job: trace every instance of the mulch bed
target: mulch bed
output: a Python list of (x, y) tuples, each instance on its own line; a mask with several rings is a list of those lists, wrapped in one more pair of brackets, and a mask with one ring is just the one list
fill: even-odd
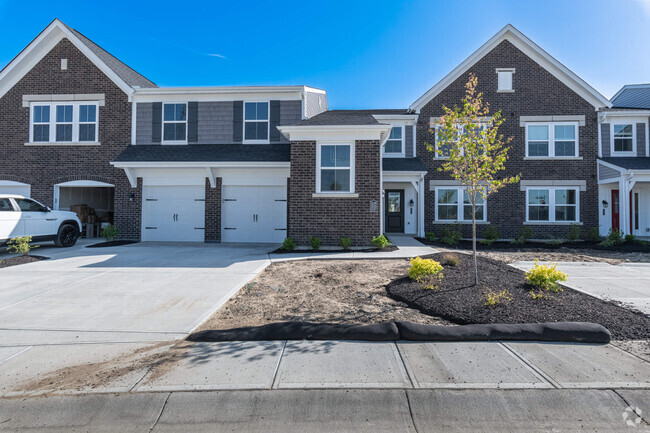
[(86, 246), (86, 248), (99, 248), (110, 247), (127, 245), (131, 244), (138, 243), (138, 241), (130, 240), (113, 240), (115, 241), (111, 241), (103, 242)]
[(347, 250), (339, 249), (335, 250), (327, 249), (325, 250), (321, 249), (317, 250), (309, 249), (297, 249), (290, 251), (285, 250), (281, 247), (275, 250), (270, 252), (270, 254), (281, 254), (304, 253), (316, 253), (320, 254), (337, 253), (362, 252), (389, 252), (398, 250), (398, 246), (391, 245), (384, 248), (375, 248), (371, 247), (363, 249), (351, 249)]
[[(501, 241), (495, 242), (490, 245), (482, 244), (477, 240), (477, 250), (484, 251), (525, 251), (548, 250), (558, 250), (564, 248), (583, 250), (614, 251), (615, 252), (631, 252), (650, 253), (650, 244), (641, 244), (632, 242), (628, 242), (611, 246), (603, 246), (598, 242), (588, 241), (566, 242), (560, 244), (556, 244), (545, 242), (539, 242), (529, 241), (524, 244), (514, 244), (509, 242)], [(423, 238), (417, 238), (417, 240), (425, 244), (445, 248), (450, 248), (468, 250), (472, 250), (472, 240), (463, 240), (455, 245), (448, 245), (438, 241), (433, 242)]]
[(49, 257), (39, 256), (35, 256), (31, 255), (29, 256), (18, 256), (0, 260), (0, 268), (4, 268), (38, 261), (45, 260), (49, 259)]
[[(423, 312), (459, 324), (522, 323), (532, 323), (570, 321), (598, 323), (610, 330), (613, 340), (634, 340), (650, 338), (650, 318), (641, 313), (604, 301), (565, 287), (562, 291), (557, 293), (546, 291), (547, 299), (532, 299), (530, 292), (532, 287), (526, 284), (525, 273), (502, 263), (481, 257), (478, 258), (479, 286), (473, 286), (473, 264), (471, 255), (457, 254), (460, 263), (456, 266), (444, 265), (443, 278), (435, 290), (424, 289), (422, 285), (405, 277), (393, 281), (386, 287), (389, 296)], [(494, 306), (484, 306), (486, 292), (499, 292), (506, 289), (512, 299)], [(442, 261), (442, 253), (426, 256), (438, 261)]]

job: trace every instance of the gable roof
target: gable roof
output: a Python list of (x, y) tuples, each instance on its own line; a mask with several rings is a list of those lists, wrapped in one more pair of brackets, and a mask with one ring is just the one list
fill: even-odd
[(0, 98), (10, 89), (25, 75), (48, 53), (63, 39), (67, 38), (76, 47), (120, 88), (131, 97), (134, 89), (141, 87), (157, 87), (155, 84), (119, 60), (77, 31), (64, 24), (56, 18), (10, 62), (0, 72)]
[(611, 99), (612, 106), (616, 108), (641, 109), (650, 109), (650, 84), (636, 84), (632, 85), (624, 85)]
[(508, 24), (422, 96), (408, 108), (417, 112), (427, 103), (441, 92), (503, 41), (507, 40), (546, 70), (591, 104), (596, 108), (607, 107), (611, 106), (610, 102), (601, 94), (578, 76), (558, 61), (527, 37), (511, 25)]

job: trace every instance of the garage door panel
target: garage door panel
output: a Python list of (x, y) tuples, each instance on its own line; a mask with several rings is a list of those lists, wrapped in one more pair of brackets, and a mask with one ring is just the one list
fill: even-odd
[(204, 241), (205, 213), (205, 191), (203, 186), (145, 186), (143, 190), (144, 201), (143, 206), (143, 241), (173, 241), (200, 242)]
[(228, 186), (223, 187), (222, 216), (222, 242), (245, 242), (274, 243), (281, 242), (286, 236), (286, 186)]

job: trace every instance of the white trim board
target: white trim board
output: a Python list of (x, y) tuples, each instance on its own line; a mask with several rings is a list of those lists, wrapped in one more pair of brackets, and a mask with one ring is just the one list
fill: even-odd
[(409, 109), (419, 113), (420, 109), (468, 70), (503, 41), (507, 40), (546, 70), (591, 104), (596, 108), (611, 107), (611, 103), (605, 97), (565, 66), (559, 62), (531, 40), (511, 25), (508, 24), (428, 91), (411, 105)]

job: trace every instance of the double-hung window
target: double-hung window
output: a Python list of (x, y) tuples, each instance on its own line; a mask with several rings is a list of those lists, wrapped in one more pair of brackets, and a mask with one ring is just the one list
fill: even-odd
[(32, 104), (30, 112), (30, 143), (98, 143), (98, 102), (77, 102), (65, 103), (38, 103)]
[(635, 132), (634, 123), (614, 123), (611, 127), (611, 138), (612, 136), (611, 151), (612, 155), (625, 155), (634, 156), (636, 151), (635, 140)]
[(269, 139), (269, 102), (244, 102), (244, 142), (251, 143), (266, 143)]
[(579, 192), (578, 188), (557, 187), (558, 188), (534, 187), (527, 188), (527, 222), (579, 222)]
[[(465, 188), (461, 187), (440, 187), (436, 189), (436, 221), (448, 221), (452, 222), (461, 221), (472, 221), (472, 207), (470, 198)], [(486, 204), (482, 196), (478, 196), (476, 202), (476, 221), (486, 221)]]
[(404, 156), (404, 126), (394, 126), (391, 130), (389, 137), (385, 144), (384, 153), (387, 156)]
[[(439, 145), (439, 130), (443, 127), (439, 124), (435, 129), (435, 148), (439, 151), (435, 153), (435, 157), (443, 159), (448, 158), (450, 153), (450, 149), (453, 143), (448, 143), (444, 145)], [(475, 133), (476, 137), (483, 133), (482, 132), (488, 128), (489, 121), (485, 119), (477, 123), (472, 129)], [(466, 134), (465, 129), (466, 125), (456, 125), (454, 133), (454, 137), (459, 137)], [(463, 153), (461, 149), (461, 155)]]
[(526, 124), (526, 156), (534, 158), (569, 158), (578, 156), (578, 124), (575, 122), (555, 122), (553, 123), (530, 123)]
[(163, 142), (172, 143), (185, 143), (187, 140), (187, 103), (165, 103), (163, 107)]
[(354, 145), (345, 143), (334, 143), (320, 144), (319, 142), (317, 152), (317, 193), (354, 193)]

